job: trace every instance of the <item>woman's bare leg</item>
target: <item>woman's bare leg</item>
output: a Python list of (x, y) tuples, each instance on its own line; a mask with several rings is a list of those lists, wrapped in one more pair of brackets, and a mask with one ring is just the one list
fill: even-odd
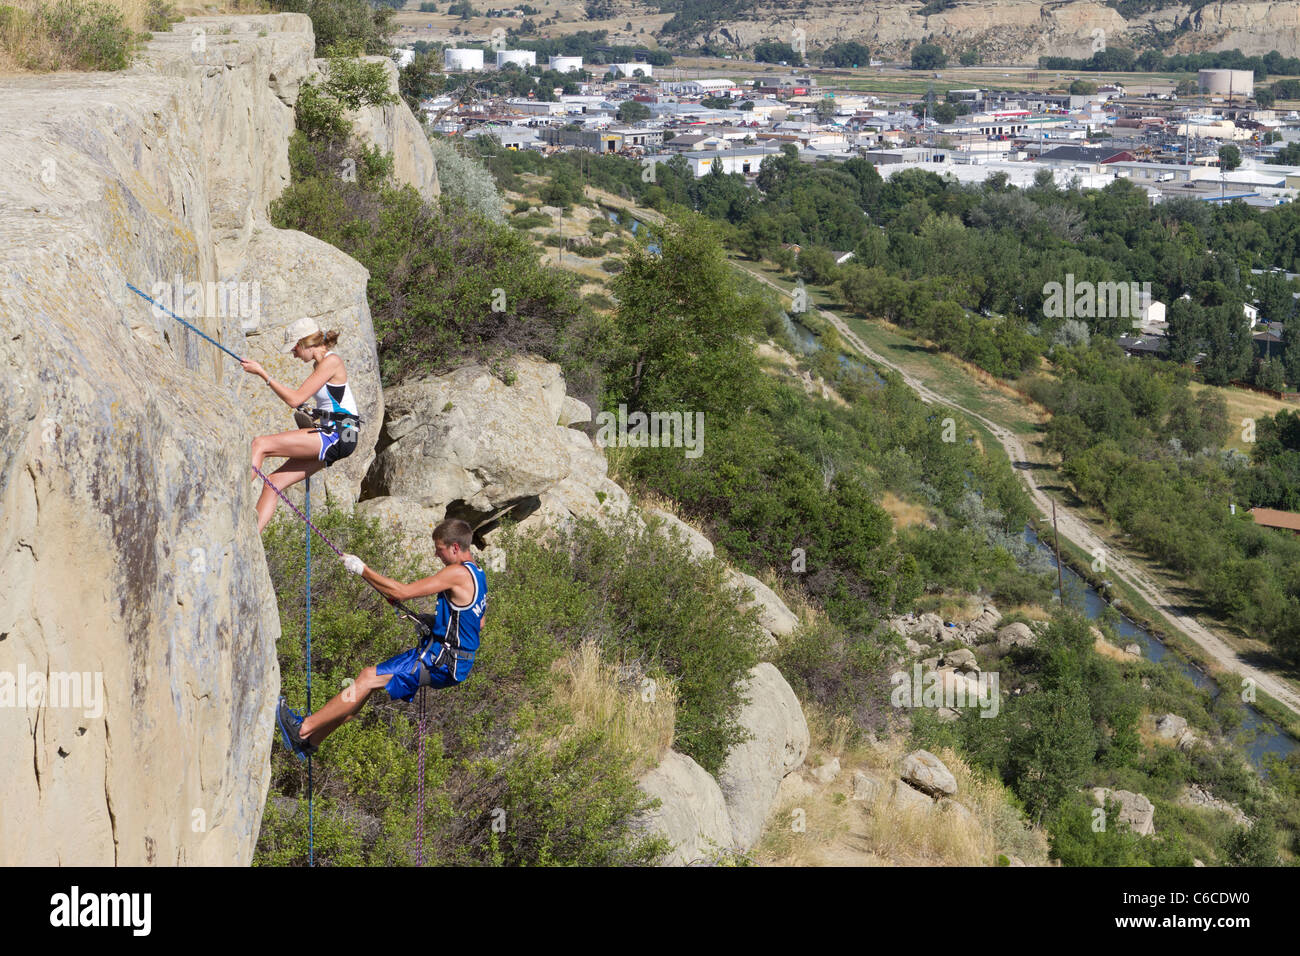
[[(269, 480), (281, 491), (321, 470), (325, 463), (315, 459), (291, 458), (268, 476)], [(262, 493), (257, 505), (258, 523), (258, 530), (260, 534), (271, 518), (279, 499), (275, 491), (264, 483)]]
[(320, 455), (320, 434), (314, 429), (305, 428), (287, 432), (256, 437), (252, 443), (252, 465), (261, 470), (264, 458), (268, 456), (295, 459), (315, 459)]

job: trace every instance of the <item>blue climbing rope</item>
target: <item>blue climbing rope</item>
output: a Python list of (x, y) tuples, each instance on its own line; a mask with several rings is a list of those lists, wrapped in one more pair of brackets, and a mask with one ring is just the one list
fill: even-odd
[(197, 328), (129, 283), (126, 287), (151, 303), (157, 308), (161, 309), (183, 325), (240, 362), (244, 361), (243, 359)]
[[(311, 547), (312, 529), (309, 524), (305, 529), (306, 545), (306, 713), (312, 713), (311, 693), (312, 685), (311, 648)], [(310, 753), (307, 758), (307, 779), (309, 835), (309, 867), (314, 867), (314, 817), (312, 759)], [(305, 514), (310, 519), (310, 499), (311, 477), (307, 475), (305, 493)]]

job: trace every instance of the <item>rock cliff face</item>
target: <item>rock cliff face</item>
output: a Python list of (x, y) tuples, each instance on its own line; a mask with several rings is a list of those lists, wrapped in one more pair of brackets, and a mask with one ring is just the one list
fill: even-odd
[[(354, 500), (382, 412), (361, 267), (306, 237), (270, 228), (266, 207), (288, 184), (287, 147), (298, 86), (311, 67), (315, 41), (305, 15), (193, 18), (151, 41), (129, 72), (12, 78), (0, 100), (0, 369), (9, 390), (0, 421), (0, 760), (8, 770), (0, 787), (0, 864), (248, 864), (268, 785), (279, 620), (252, 511), (258, 490), (248, 479), (248, 443), (256, 433), (293, 427), (286, 408), (228, 358), (127, 290), (128, 282), (153, 295), (181, 280), (170, 306), (193, 300), (192, 322), (240, 354), (261, 358), (286, 324), (306, 313), (355, 335), (340, 344), (361, 383), (373, 379), (370, 440), (334, 484)], [(413, 140), (408, 115), (373, 122), (418, 173), (423, 136)], [(302, 366), (271, 372), (295, 384), (304, 378)], [(437, 180), (425, 174), (415, 184), (431, 195)]]
[(807, 3), (802, 0), (761, 0), (740, 19), (720, 22), (696, 37), (723, 46), (747, 47), (767, 37), (793, 43), (801, 35), (808, 47), (823, 47), (840, 40), (858, 40), (868, 45), (873, 55), (889, 60), (905, 60), (912, 47), (923, 41), (938, 43), (953, 55), (969, 48), (979, 49), (985, 63), (1035, 64), (1040, 55), (1087, 57), (1105, 45), (1134, 47), (1161, 34), (1175, 36), (1165, 52), (1241, 49), (1247, 56), (1276, 50), (1290, 57), (1300, 52), (1300, 2), (1231, 2), (1207, 4), (1194, 11), (1187, 4), (1176, 4), (1126, 19), (1113, 8), (1092, 0), (1041, 3), (1036, 0), (966, 0), (936, 13), (922, 14), (923, 2), (896, 3), (880, 1)]

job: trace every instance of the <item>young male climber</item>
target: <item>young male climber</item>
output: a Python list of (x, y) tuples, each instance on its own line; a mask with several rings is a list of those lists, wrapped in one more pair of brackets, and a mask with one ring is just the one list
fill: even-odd
[(450, 687), (465, 680), (472, 669), (487, 601), (487, 578), (470, 553), (472, 529), (464, 520), (448, 519), (439, 524), (432, 533), (436, 555), (445, 565), (437, 574), (406, 585), (381, 575), (366, 567), (358, 557), (347, 553), (342, 560), (349, 572), (359, 574), (390, 600), (402, 601), (437, 594), (435, 614), (419, 616), (430, 625), (433, 632), (416, 647), (398, 654), (377, 665), (364, 668), (353, 683), (316, 712), (303, 717), (289, 709), (282, 695), (277, 708), (277, 723), (286, 747), (302, 759), (316, 752), (324, 738), (358, 714), (372, 691), (383, 688), (392, 699), (410, 701), (421, 686)]

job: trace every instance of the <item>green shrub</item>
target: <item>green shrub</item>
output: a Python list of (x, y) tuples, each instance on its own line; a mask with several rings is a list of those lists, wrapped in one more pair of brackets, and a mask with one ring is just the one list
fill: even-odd
[(387, 37), (392, 31), (393, 9), (385, 6), (372, 6), (364, 0), (271, 0), (272, 11), (304, 13), (311, 18), (316, 44), (316, 56), (325, 56), (330, 48), (342, 44), (358, 43), (362, 53), (369, 55), (387, 55), (389, 47)]
[(612, 274), (617, 274), (622, 272), (626, 266), (623, 259), (611, 258), (604, 260), (601, 264), (601, 268), (606, 272)]
[[(111, 71), (125, 69), (129, 64), (133, 35), (119, 9), (99, 0), (60, 0), (56, 4), (39, 3), (29, 13), (10, 7), (0, 8), (8, 12), (0, 19), (0, 38), (11, 50), (18, 63), (25, 68), (44, 71), (62, 69)], [(13, 42), (21, 38), (45, 39), (56, 51), (46, 60), (28, 52), (26, 48)]]

